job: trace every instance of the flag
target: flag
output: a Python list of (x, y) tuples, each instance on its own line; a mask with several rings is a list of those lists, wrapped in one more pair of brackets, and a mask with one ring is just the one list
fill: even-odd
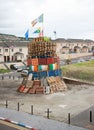
[(39, 28), (32, 33), (40, 33), (41, 29), (40, 31), (40, 28)]
[(29, 29), (28, 29), (25, 34), (25, 37), (27, 41), (28, 39), (29, 33)]
[(43, 37), (43, 31), (44, 30), (40, 31), (39, 36), (39, 37)]
[(31, 22), (32, 26), (32, 27), (36, 25), (38, 22), (41, 23), (43, 22), (43, 14), (40, 15), (40, 16)]
[(38, 22), (41, 23), (43, 22), (43, 14), (41, 14), (38, 18)]
[(37, 19), (36, 19), (31, 22), (32, 26), (32, 27), (36, 25), (37, 23)]

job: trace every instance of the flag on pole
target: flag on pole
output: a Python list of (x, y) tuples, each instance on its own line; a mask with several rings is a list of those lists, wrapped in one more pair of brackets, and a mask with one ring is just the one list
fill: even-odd
[(37, 23), (37, 19), (36, 19), (31, 22), (32, 26), (32, 27), (36, 25)]
[(39, 34), (39, 37), (43, 37), (43, 30), (41, 30)]
[(32, 33), (40, 33), (41, 29), (39, 28)]
[(29, 33), (29, 29), (28, 29), (25, 34), (26, 41), (27, 39), (28, 41)]
[(41, 23), (43, 22), (43, 14), (41, 14), (38, 18), (38, 22)]
[(43, 14), (40, 15), (40, 16), (31, 22), (33, 28), (39, 21), (39, 23), (43, 23)]

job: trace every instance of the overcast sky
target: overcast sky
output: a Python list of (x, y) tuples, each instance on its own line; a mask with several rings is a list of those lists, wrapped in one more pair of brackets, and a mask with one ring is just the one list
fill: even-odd
[(39, 24), (38, 24), (34, 27), (31, 26), (31, 22), (43, 13), (44, 15), (44, 24), (43, 22), (44, 30), (44, 35), (49, 37), (54, 38), (54, 34), (53, 31), (56, 31), (57, 35), (55, 36), (58, 38), (71, 38), (86, 39), (90, 39), (94, 40), (94, 0), (0, 0), (0, 33), (16, 35), (17, 36), (23, 36), (24, 38), (24, 35), (27, 29), (29, 29), (29, 37), (33, 37), (34, 36), (33, 31), (39, 26), (43, 26)]

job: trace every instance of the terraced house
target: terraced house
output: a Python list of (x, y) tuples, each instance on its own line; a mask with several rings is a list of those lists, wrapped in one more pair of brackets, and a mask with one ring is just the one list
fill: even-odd
[(9, 62), (13, 61), (11, 62), (16, 61), (25, 61), (27, 58), (28, 51), (27, 46), (28, 42), (24, 40), (25, 41), (22, 41), (18, 38), (14, 36), (4, 35), (0, 35), (0, 62)]
[(58, 39), (56, 40), (59, 50), (58, 48), (58, 52), (62, 53), (60, 54), (73, 53), (84, 53), (93, 52), (94, 50), (94, 41), (90, 40), (76, 39), (66, 39), (68, 40), (64, 39), (60, 38), (62, 39)]
[[(0, 34), (0, 62), (6, 62), (25, 61), (27, 60), (28, 52), (28, 43), (32, 41), (32, 38), (27, 41), (26, 42), (25, 38), (22, 38), (14, 36), (15, 35)], [(56, 52), (60, 57), (60, 54), (77, 53), (83, 53), (94, 52), (94, 41), (90, 40), (74, 39), (66, 39), (60, 38), (58, 39), (57, 39), (53, 42), (56, 42), (57, 46)]]

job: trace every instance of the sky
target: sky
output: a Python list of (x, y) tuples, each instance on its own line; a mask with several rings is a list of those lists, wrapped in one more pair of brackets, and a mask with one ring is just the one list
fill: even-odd
[[(29, 29), (29, 37), (36, 37), (36, 36), (33, 32), (39, 27), (43, 27), (44, 31), (44, 35), (52, 38), (52, 40), (55, 36), (53, 32), (56, 31), (56, 38), (62, 38), (69, 39), (67, 38), (80, 39), (89, 39), (94, 40), (94, 0), (0, 0), (0, 33), (6, 34), (10, 34), (23, 37), (25, 36), (25, 32)], [(31, 22), (35, 19), (39, 17), (43, 12), (44, 20), (43, 24), (39, 23), (38, 23), (33, 27), (32, 28)]]

